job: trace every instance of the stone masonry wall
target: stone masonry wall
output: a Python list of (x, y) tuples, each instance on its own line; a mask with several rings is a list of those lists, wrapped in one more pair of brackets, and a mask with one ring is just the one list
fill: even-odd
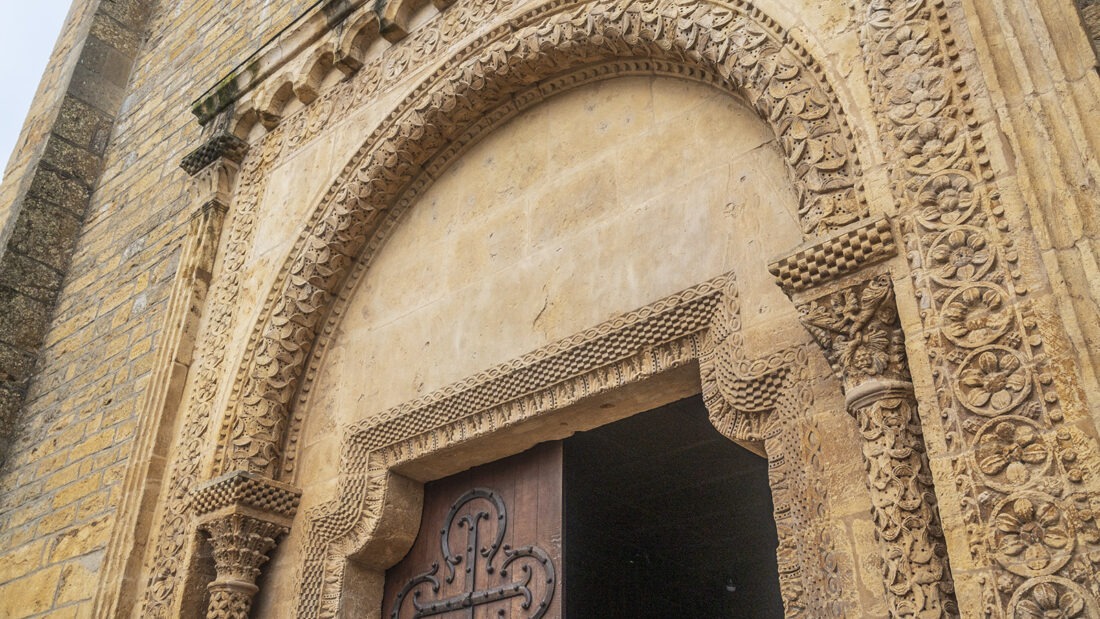
[[(141, 401), (153, 361), (184, 227), (188, 176), (177, 167), (181, 158), (198, 143), (199, 126), (190, 112), (190, 103), (311, 4), (313, 0), (164, 0), (155, 7), (127, 84), (102, 163), (102, 172), (88, 202), (87, 212), (53, 317), (46, 334), (17, 435), (0, 475), (0, 617), (89, 617), (120, 493)], [(0, 221), (11, 220), (16, 186), (36, 159), (31, 149), (51, 128), (63, 96), (54, 90), (67, 82), (63, 75), (74, 62), (72, 50), (81, 47), (87, 7), (83, 3), (72, 13), (20, 141), (27, 144), (9, 167), (9, 178), (0, 190)]]
[(55, 49), (54, 60), (40, 87), (39, 103), (31, 112), (0, 198), (0, 463), (6, 458), (40, 347), (88, 207), (89, 197), (98, 181), (110, 131), (125, 96), (125, 88), (145, 31), (150, 0), (96, 1), (77, 3)]

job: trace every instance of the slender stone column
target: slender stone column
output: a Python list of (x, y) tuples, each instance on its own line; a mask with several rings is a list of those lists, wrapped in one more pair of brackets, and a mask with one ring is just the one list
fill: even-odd
[(199, 515), (199, 529), (209, 535), (215, 561), (216, 579), (208, 585), (210, 596), (206, 619), (248, 619), (255, 594), (259, 591), (256, 582), (279, 538), (287, 533), (300, 498), (300, 491), (288, 485), (245, 472), (238, 471), (210, 481), (200, 488), (195, 495), (196, 509)]
[(848, 410), (857, 420), (870, 491), (876, 539), (881, 549), (881, 567), (890, 617), (955, 617), (958, 612), (919, 416), (905, 356), (904, 338), (898, 319), (891, 280), (886, 272), (868, 277), (859, 272), (825, 294), (805, 300), (794, 295), (803, 323), (818, 342), (843, 385)]

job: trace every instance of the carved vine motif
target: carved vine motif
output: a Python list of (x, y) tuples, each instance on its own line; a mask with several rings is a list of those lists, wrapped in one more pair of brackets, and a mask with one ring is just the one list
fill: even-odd
[(942, 534), (935, 509), (935, 501), (930, 499), (934, 491), (915, 403), (910, 393), (899, 397), (880, 399), (856, 410), (866, 468), (872, 491), (872, 510), (878, 537), (888, 550), (882, 561), (883, 584), (890, 593), (890, 617), (958, 617)]
[(799, 307), (802, 321), (825, 353), (834, 371), (848, 390), (872, 378), (909, 381), (909, 371), (905, 358), (904, 339), (899, 325), (892, 284), (887, 274), (876, 276), (864, 286), (845, 288), (820, 300), (815, 300)]
[(243, 469), (273, 475), (282, 453), (289, 407), (320, 323), (353, 262), (405, 187), (423, 170), (433, 170), (433, 157), (449, 148), (454, 137), (481, 125), (489, 112), (542, 98), (531, 86), (542, 76), (618, 58), (656, 58), (716, 75), (721, 83), (746, 93), (752, 104), (770, 121), (788, 157), (800, 195), (803, 229), (809, 234), (849, 223), (866, 212), (853, 181), (858, 164), (832, 98), (805, 53), (755, 9), (740, 11), (706, 2), (683, 5), (668, 1), (637, 2), (622, 0), (555, 8), (556, 12), (529, 14), (515, 33), (441, 75), (428, 89), (416, 92), (367, 144), (327, 196), (308, 233), (301, 238), (268, 305), (270, 309), (255, 333), (235, 402), (218, 444), (227, 447), (221, 458), (221, 470)]
[(820, 345), (847, 393), (849, 410), (857, 420), (870, 491), (876, 539), (882, 550), (882, 572), (890, 617), (951, 617), (959, 615), (923, 437), (923, 431), (909, 377), (904, 342), (889, 274), (881, 274), (798, 305), (801, 320)]
[[(548, 611), (557, 587), (555, 567), (549, 554), (537, 546), (513, 547), (502, 545), (508, 525), (507, 506), (497, 492), (484, 488), (474, 488), (458, 498), (445, 517), (441, 534), (441, 550), (445, 575), (441, 582), (438, 561), (427, 571), (410, 579), (397, 595), (390, 613), (391, 619), (407, 616), (402, 610), (412, 610), (413, 619), (444, 614), (459, 610), (487, 606), (522, 598), (517, 611), (521, 619), (539, 619)], [(461, 530), (465, 532), (464, 541), (457, 545), (465, 550), (456, 552), (454, 539)], [(447, 587), (455, 584), (462, 566), (461, 588)], [(482, 538), (483, 528), (491, 534), (487, 540)], [(495, 566), (498, 554), (503, 554), (503, 560)], [(442, 592), (461, 592), (449, 596)], [(498, 615), (504, 616), (505, 610), (500, 608)]]
[(822, 517), (826, 503), (821, 445), (816, 429), (805, 413), (814, 409), (814, 401), (805, 348), (788, 348), (759, 359), (750, 359), (745, 355), (738, 292), (734, 281), (730, 280), (725, 287), (708, 331), (704, 351), (699, 360), (703, 395), (712, 424), (725, 436), (734, 440), (754, 442), (763, 445), (769, 459), (769, 478), (779, 542), (777, 555), (785, 617), (845, 617), (847, 600), (842, 593), (842, 577), (832, 542), (832, 531)]
[[(1086, 468), (1077, 463), (1077, 450), (1068, 464), (1060, 455), (1059, 437), (1073, 434), (1059, 428), (1063, 418), (1047, 355), (1017, 263), (1018, 259), (972, 105), (949, 15), (944, 3), (925, 0), (870, 0), (864, 3), (866, 17), (862, 45), (885, 152), (902, 218), (902, 227), (922, 308), (921, 316), (933, 367), (938, 409), (926, 418), (942, 420), (965, 528), (960, 526), (975, 565), (987, 567), (981, 604), (987, 617), (1041, 617), (1060, 597), (1091, 589), (1086, 606), (1100, 597), (1100, 555), (1072, 527), (1081, 522), (1068, 506), (1079, 497), (1092, 502), (1095, 490), (1086, 489)], [(1056, 585), (1035, 580), (1053, 572), (1079, 585)], [(979, 614), (977, 605), (963, 611)], [(969, 451), (973, 457), (954, 457)]]

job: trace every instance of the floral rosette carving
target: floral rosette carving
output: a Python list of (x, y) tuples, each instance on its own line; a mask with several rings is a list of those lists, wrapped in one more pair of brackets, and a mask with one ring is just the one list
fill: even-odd
[(995, 528), (992, 543), (994, 556), (999, 563), (1012, 573), (1028, 577), (1050, 575), (1068, 563), (1072, 556), (1075, 545), (1073, 521), (1052, 497), (1036, 493), (1014, 495), (1001, 502), (994, 511)]
[(927, 265), (933, 278), (940, 284), (954, 287), (981, 280), (989, 271), (995, 263), (993, 250), (990, 246), (987, 235), (979, 228), (971, 226), (960, 226), (940, 234), (931, 244), (928, 253)]
[[(876, 27), (889, 29), (882, 37), (876, 49), (876, 55), (880, 62), (873, 67), (882, 77), (889, 78), (901, 75), (911, 75), (928, 67), (938, 51), (936, 38), (930, 31), (930, 24), (924, 21), (909, 21), (892, 28), (897, 9), (895, 8), (898, 3), (887, 0), (871, 2), (869, 25)], [(922, 2), (916, 1), (910, 3), (915, 11), (919, 9)], [(891, 92), (897, 90), (897, 84), (892, 84)]]
[(935, 118), (922, 121), (907, 131), (900, 143), (901, 152), (907, 156), (907, 165), (910, 171), (920, 174), (929, 174), (946, 169), (958, 160), (965, 148), (964, 134), (956, 121), (942, 118)]
[(959, 380), (956, 384), (958, 398), (966, 408), (979, 415), (990, 417), (1005, 414), (1020, 405), (1031, 391), (1031, 372), (1024, 366), (1019, 352), (1003, 346), (990, 346), (971, 353), (959, 366)]
[(918, 222), (929, 230), (942, 230), (969, 222), (974, 218), (983, 219), (979, 207), (983, 205), (982, 195), (974, 180), (968, 173), (955, 170), (948, 170), (929, 177), (916, 191), (916, 202), (919, 206)]
[(892, 120), (899, 124), (908, 124), (917, 123), (935, 118), (946, 106), (950, 100), (950, 89), (940, 71), (921, 67), (894, 84), (888, 99), (893, 106), (889, 113)]
[(1022, 417), (999, 417), (987, 423), (977, 434), (975, 456), (976, 466), (991, 483), (1007, 491), (1026, 486), (1046, 472), (1053, 462), (1053, 456), (1050, 448), (1040, 434), (1041, 430), (1035, 422)]
[(998, 286), (986, 283), (976, 283), (957, 290), (948, 295), (942, 307), (942, 333), (954, 343), (965, 348), (974, 348), (993, 343), (1008, 332), (1015, 322), (1014, 317), (1006, 301), (1007, 295), (1003, 289)]
[(1100, 610), (1087, 591), (1078, 584), (1068, 579), (1052, 576), (1030, 580), (1017, 590), (1009, 605), (1010, 610), (1008, 617), (1012, 619), (1087, 619), (1100, 616)]

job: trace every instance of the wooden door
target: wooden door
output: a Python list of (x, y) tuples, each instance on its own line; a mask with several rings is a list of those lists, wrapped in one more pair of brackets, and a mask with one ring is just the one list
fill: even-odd
[(417, 539), (406, 557), (387, 572), (383, 612), (390, 619), (409, 619), (425, 617), (485, 619), (561, 619), (562, 563), (562, 449), (560, 441), (540, 445), (524, 453), (426, 484), (422, 523)]

